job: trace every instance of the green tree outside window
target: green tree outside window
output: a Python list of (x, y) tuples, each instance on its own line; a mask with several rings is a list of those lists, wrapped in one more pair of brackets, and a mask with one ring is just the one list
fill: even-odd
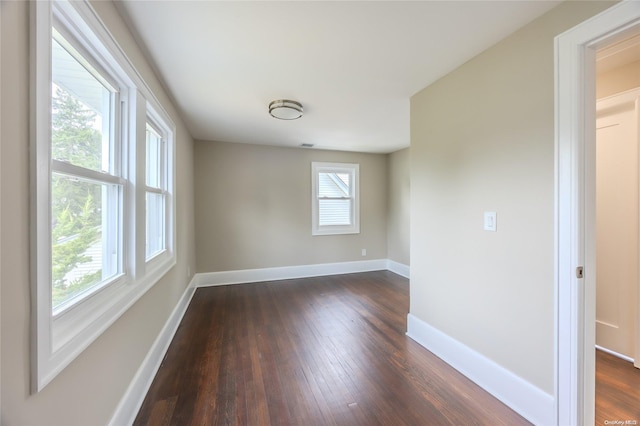
[[(101, 239), (102, 209), (102, 185), (55, 173), (52, 177), (51, 200), (52, 236), (52, 304), (54, 308), (102, 280), (102, 269), (86, 272), (81, 277), (71, 280), (67, 278), (68, 274), (79, 266), (93, 260), (87, 253), (88, 249)], [(102, 153), (102, 136), (94, 126), (97, 114), (65, 90), (58, 86), (52, 99), (52, 158), (89, 169), (100, 170)]]

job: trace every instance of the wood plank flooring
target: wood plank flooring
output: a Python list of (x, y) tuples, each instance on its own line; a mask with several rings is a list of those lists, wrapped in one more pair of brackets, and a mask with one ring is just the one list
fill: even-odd
[(405, 335), (409, 298), (409, 281), (388, 271), (206, 288), (197, 290), (134, 423), (138, 425), (333, 425), (512, 425), (530, 424), (524, 419)]
[(596, 349), (596, 425), (617, 424), (610, 422), (621, 421), (620, 425), (640, 425), (640, 370), (635, 368), (632, 363)]

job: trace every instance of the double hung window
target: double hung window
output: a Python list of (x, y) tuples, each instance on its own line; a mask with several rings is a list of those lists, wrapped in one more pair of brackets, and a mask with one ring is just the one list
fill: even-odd
[(145, 258), (149, 260), (166, 249), (166, 245), (167, 186), (166, 179), (166, 137), (159, 128), (147, 121), (146, 128), (146, 178), (145, 201), (146, 207)]
[(312, 235), (351, 234), (360, 232), (359, 219), (359, 165), (344, 163), (328, 163), (312, 162)]
[(121, 175), (120, 152), (121, 142), (115, 120), (119, 113), (119, 88), (87, 55), (82, 55), (72, 39), (63, 37), (54, 27), (52, 31), (51, 120), (51, 212), (51, 267), (52, 309), (54, 314), (58, 314), (120, 275), (122, 271), (122, 206), (125, 181)]
[(34, 233), (31, 243), (34, 329), (32, 389), (38, 392), (168, 271), (175, 264), (174, 237), (174, 173), (175, 127), (167, 114), (101, 22), (88, 2), (54, 1), (32, 3), (32, 48), (33, 54), (32, 85), (35, 89), (32, 106), (32, 215)]

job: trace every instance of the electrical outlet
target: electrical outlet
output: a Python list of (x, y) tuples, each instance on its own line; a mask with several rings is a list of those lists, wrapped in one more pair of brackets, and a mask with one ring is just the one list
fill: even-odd
[(362, 256), (366, 256), (367, 254), (367, 250), (363, 248), (362, 251)]
[(191, 276), (190, 264), (189, 266), (188, 264), (187, 269), (187, 278), (190, 278)]

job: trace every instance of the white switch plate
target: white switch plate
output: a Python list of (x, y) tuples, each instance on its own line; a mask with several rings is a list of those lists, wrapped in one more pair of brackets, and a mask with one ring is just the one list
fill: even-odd
[(362, 256), (366, 256), (367, 252), (367, 250), (363, 248), (362, 251)]
[(494, 232), (498, 231), (497, 230), (497, 216), (496, 212), (491, 212), (487, 211), (489, 212), (484, 212), (484, 230)]

